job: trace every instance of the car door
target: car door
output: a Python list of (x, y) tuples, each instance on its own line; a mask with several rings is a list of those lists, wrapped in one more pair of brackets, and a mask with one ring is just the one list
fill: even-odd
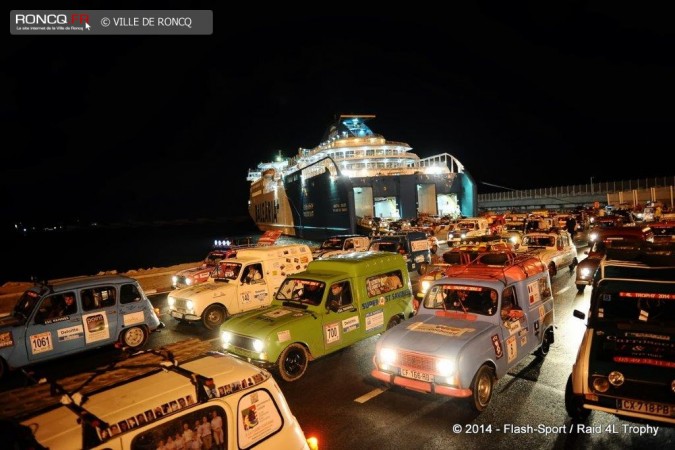
[(112, 342), (117, 339), (119, 332), (118, 293), (116, 287), (111, 285), (81, 289), (80, 294), (83, 309), (82, 320), (84, 328), (85, 346), (88, 348), (94, 348)]
[[(241, 312), (257, 309), (267, 305), (271, 302), (268, 283), (270, 282), (269, 278), (263, 271), (261, 263), (254, 263), (243, 268), (242, 282), (238, 290), (238, 300)], [(250, 277), (248, 275), (254, 267), (258, 276)]]
[(73, 353), (84, 348), (84, 331), (81, 306), (76, 297), (74, 310), (69, 311), (65, 309), (66, 302), (65, 297), (69, 295), (75, 296), (75, 292), (65, 292), (46, 296), (41, 299), (34, 315), (29, 321), (25, 336), (25, 343), (28, 360), (33, 362), (50, 359), (57, 356)]
[(527, 299), (521, 299), (517, 297), (517, 294), (512, 285), (503, 290), (500, 306), (501, 326), (503, 339), (503, 347), (506, 354), (506, 362), (509, 369), (517, 364), (524, 356), (530, 354), (536, 344), (535, 340), (531, 337), (532, 333), (531, 325), (527, 312), (528, 308)]
[[(325, 353), (329, 353), (357, 342), (364, 337), (365, 329), (364, 319), (360, 316), (356, 299), (351, 284), (347, 279), (343, 281), (332, 283), (329, 288), (329, 292), (327, 297), (326, 310), (322, 317), (323, 321), (323, 340)], [(336, 295), (339, 286), (341, 286), (341, 293)]]

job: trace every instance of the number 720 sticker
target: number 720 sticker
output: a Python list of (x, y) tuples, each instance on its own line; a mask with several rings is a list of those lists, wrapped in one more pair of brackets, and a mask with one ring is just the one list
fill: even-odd
[(51, 334), (50, 332), (46, 332), (34, 335), (31, 335), (30, 338), (31, 350), (33, 354), (41, 353), (53, 350), (53, 344)]

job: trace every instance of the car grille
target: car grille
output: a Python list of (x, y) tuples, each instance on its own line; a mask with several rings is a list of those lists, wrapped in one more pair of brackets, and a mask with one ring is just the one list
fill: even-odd
[(178, 309), (186, 310), (187, 308), (187, 300), (181, 299), (175, 299), (175, 307)]
[(615, 396), (622, 398), (638, 399), (644, 401), (675, 403), (675, 395), (670, 388), (670, 383), (647, 382), (628, 379), (620, 388), (612, 388), (606, 393), (598, 393), (598, 395), (606, 395)]
[(253, 343), (254, 339), (244, 336), (233, 334), (230, 343), (233, 347), (236, 347), (247, 351), (254, 352)]
[(436, 361), (434, 357), (417, 353), (407, 352), (400, 352), (398, 355), (398, 360), (397, 365), (400, 367), (404, 367), (428, 373), (435, 373)]

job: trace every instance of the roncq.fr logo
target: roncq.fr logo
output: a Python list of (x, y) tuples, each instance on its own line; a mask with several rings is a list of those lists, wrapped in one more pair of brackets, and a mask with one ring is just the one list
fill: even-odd
[(84, 14), (75, 13), (70, 15), (70, 21), (68, 21), (68, 16), (65, 14), (17, 14), (15, 18), (16, 24), (29, 25), (53, 25), (82, 24), (89, 24), (89, 14)]

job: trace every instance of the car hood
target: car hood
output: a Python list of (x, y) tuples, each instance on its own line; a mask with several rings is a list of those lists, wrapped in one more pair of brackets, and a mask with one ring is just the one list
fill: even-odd
[(10, 315), (6, 316), (0, 317), (0, 328), (6, 328), (13, 327), (19, 325), (22, 321), (10, 313)]
[(589, 373), (607, 374), (613, 370), (620, 370), (627, 378), (640, 379), (667, 379), (669, 383), (672, 379), (672, 372), (675, 359), (675, 347), (672, 343), (675, 338), (675, 334), (671, 331), (663, 329), (644, 327), (635, 327), (631, 331), (612, 327), (608, 327), (600, 331), (596, 330), (591, 349), (591, 357), (589, 363)]
[(437, 316), (438, 315), (422, 314), (386, 331), (377, 345), (399, 348), (397, 349), (423, 353), (433, 353), (440, 355), (452, 356), (457, 354), (472, 341), (483, 334), (492, 333), (499, 333), (498, 327), (488, 322), (464, 320)]
[(195, 267), (187, 269), (182, 270), (176, 273), (177, 276), (181, 276), (186, 277), (200, 273), (206, 272), (210, 272), (209, 273), (213, 270), (215, 266), (210, 266), (206, 267)]
[(253, 336), (262, 338), (280, 328), (287, 328), (292, 324), (309, 319), (315, 320), (316, 315), (312, 312), (296, 308), (277, 306), (271, 306), (258, 311), (231, 318), (223, 325), (223, 330), (247, 336)]
[(216, 282), (210, 283), (203, 283), (193, 286), (172, 291), (169, 296), (176, 298), (189, 298), (196, 295), (201, 295), (213, 293), (229, 289), (234, 288), (234, 286), (226, 282)]

